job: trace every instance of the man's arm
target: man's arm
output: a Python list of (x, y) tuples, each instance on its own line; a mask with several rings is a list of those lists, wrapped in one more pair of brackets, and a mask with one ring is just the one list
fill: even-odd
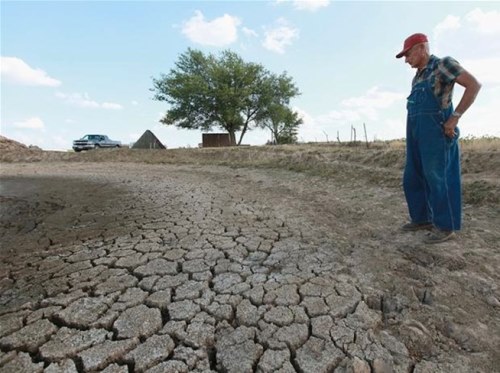
[(475, 99), (481, 87), (481, 85), (474, 76), (465, 70), (456, 78), (456, 83), (457, 83), (465, 88), (465, 91), (459, 103), (454, 110), (462, 114), (471, 106)]
[[(465, 90), (461, 99), (455, 110), (457, 113), (464, 114), (467, 110), (473, 103), (481, 87), (481, 85), (474, 76), (465, 70), (456, 78), (455, 82), (464, 87)], [(452, 115), (447, 121), (444, 125), (444, 130), (446, 135), (450, 137), (454, 137), (455, 128), (458, 124), (459, 116), (454, 116)]]

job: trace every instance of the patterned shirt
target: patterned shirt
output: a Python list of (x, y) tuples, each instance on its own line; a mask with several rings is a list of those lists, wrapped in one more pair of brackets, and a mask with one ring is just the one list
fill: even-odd
[[(412, 87), (416, 84), (421, 82), (426, 79), (430, 79), (430, 84), (434, 89), (434, 93), (443, 110), (447, 108), (452, 104), (453, 89), (456, 78), (464, 71), (463, 67), (454, 59), (451, 57), (445, 57), (441, 59), (433, 55), (431, 55), (427, 65), (425, 68), (417, 72), (412, 82)], [(431, 69), (433, 65), (435, 69)]]

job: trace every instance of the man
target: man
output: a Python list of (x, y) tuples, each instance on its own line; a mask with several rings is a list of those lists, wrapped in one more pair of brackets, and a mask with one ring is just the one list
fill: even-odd
[[(403, 179), (403, 186), (411, 222), (401, 227), (405, 231), (412, 231), (432, 229), (431, 234), (426, 238), (425, 243), (438, 243), (446, 241), (454, 237), (454, 232), (461, 229), (461, 217), (462, 213), (460, 163), (460, 158), (458, 142), (459, 132), (457, 125), (461, 117), (472, 104), (482, 85), (454, 59), (450, 57), (440, 58), (430, 54), (427, 36), (418, 32), (405, 39), (403, 49), (395, 58), (405, 57), (405, 62), (417, 70), (412, 82), (412, 89), (407, 101), (407, 117), (406, 162)], [(465, 88), (462, 98), (454, 110), (452, 102), (453, 89), (455, 82)]]

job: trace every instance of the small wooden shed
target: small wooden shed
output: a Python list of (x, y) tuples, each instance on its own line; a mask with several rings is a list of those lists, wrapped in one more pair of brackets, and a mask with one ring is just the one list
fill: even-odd
[(206, 133), (202, 134), (202, 146), (205, 147), (222, 147), (231, 146), (231, 142), (229, 133)]

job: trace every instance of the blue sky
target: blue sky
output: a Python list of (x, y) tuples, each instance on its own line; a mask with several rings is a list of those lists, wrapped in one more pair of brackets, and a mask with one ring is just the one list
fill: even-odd
[[(484, 85), (476, 102), (462, 118), (460, 124), (463, 136), (500, 136), (497, 112), (500, 94), (500, 2), (370, 2), (317, 0), (313, 1), (88, 1), (5, 1), (1, 0), (1, 134), (28, 145), (32, 144), (47, 149), (70, 150), (72, 140), (89, 133), (103, 133), (126, 144), (136, 141), (146, 129), (152, 130), (168, 148), (196, 147), (201, 140), (201, 132), (184, 130), (163, 126), (158, 122), (167, 108), (166, 103), (152, 101), (152, 78), (169, 72), (180, 55), (190, 47), (214, 54), (226, 49), (236, 52), (246, 61), (260, 63), (276, 74), (287, 71), (303, 94), (292, 101), (292, 106), (302, 115), (304, 122), (299, 132), (299, 141), (316, 141), (349, 140), (352, 126), (357, 129), (358, 139), (363, 136), (363, 122), (366, 126), (369, 140), (403, 138), (405, 133), (405, 101), (414, 72), (404, 61), (395, 58), (407, 36), (415, 32), (425, 32), (430, 38), (431, 52), (439, 56), (452, 55)], [(245, 135), (243, 144), (263, 145), (271, 137), (267, 131), (253, 130)], [(454, 101), (456, 105), (463, 91), (457, 87)]]

